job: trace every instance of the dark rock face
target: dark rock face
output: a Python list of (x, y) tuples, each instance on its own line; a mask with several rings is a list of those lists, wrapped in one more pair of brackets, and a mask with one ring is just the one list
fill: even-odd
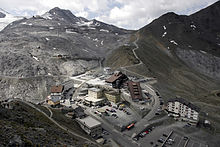
[[(212, 61), (213, 57), (220, 58), (220, 27), (219, 29), (220, 23), (220, 11), (219, 13), (220, 5), (220, 0), (212, 5), (194, 14), (188, 16), (184, 15), (178, 15), (171, 12), (163, 15), (154, 21), (150, 24), (141, 29), (140, 32), (144, 35), (148, 34), (152, 34), (159, 42), (163, 44), (164, 48), (169, 52), (183, 61), (188, 65), (194, 64), (196, 69), (200, 72), (214, 78), (219, 77), (215, 70), (209, 70), (212, 69), (216, 69), (220, 66), (216, 59)], [(205, 61), (209, 64), (205, 66), (206, 62), (200, 62), (200, 56), (199, 52), (207, 53), (208, 56), (205, 57)], [(193, 57), (193, 59), (186, 60), (185, 56)], [(205, 64), (202, 67), (201, 64)], [(188, 67), (192, 68), (191, 66)]]
[(0, 18), (4, 18), (6, 15), (4, 13), (0, 12)]
[(64, 10), (57, 7), (54, 8), (49, 11), (50, 15), (51, 13), (51, 18), (55, 20), (63, 20), (61, 21), (65, 20), (67, 22), (71, 23), (75, 23), (79, 21), (80, 21), (80, 19), (74, 15), (72, 14), (70, 10)]

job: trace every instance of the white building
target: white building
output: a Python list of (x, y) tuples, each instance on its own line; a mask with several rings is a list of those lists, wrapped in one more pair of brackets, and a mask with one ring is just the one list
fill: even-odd
[(92, 106), (103, 105), (101, 104), (105, 103), (106, 100), (103, 96), (103, 91), (101, 89), (95, 88), (90, 88), (88, 91), (88, 98), (87, 96), (84, 100), (85, 103), (91, 106), (92, 104)]
[(176, 117), (180, 117), (184, 120), (192, 122), (198, 122), (199, 118), (199, 113), (200, 109), (196, 106), (189, 102), (184, 99), (180, 98), (175, 98), (170, 100), (169, 100), (167, 104), (167, 110), (170, 116), (171, 115), (172, 115)]
[(111, 74), (111, 68), (110, 67), (106, 67), (102, 70), (104, 70), (104, 74), (109, 75), (107, 74)]
[(99, 99), (98, 99), (91, 97), (86, 97), (84, 100), (84, 102), (90, 106), (96, 106), (104, 104), (106, 101), (106, 99), (105, 98)]
[(103, 97), (103, 93), (101, 89), (95, 88), (90, 88), (88, 91), (88, 97), (93, 97), (91, 98), (99, 99)]
[(84, 118), (79, 119), (81, 118), (78, 118), (76, 119), (82, 129), (88, 134), (92, 136), (100, 136), (102, 132), (101, 123), (102, 122), (96, 121), (98, 120), (91, 118), (93, 117), (88, 116)]

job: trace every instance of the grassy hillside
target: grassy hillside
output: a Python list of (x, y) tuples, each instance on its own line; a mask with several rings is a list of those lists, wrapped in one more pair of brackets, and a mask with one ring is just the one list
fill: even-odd
[(116, 50), (113, 51), (107, 58), (104, 63), (106, 67), (107, 66), (112, 67), (114, 69), (116, 69), (120, 67), (127, 66), (135, 64), (138, 64), (139, 62), (135, 57), (132, 51), (133, 48), (136, 48), (132, 45), (125, 45), (123, 46), (122, 46)]
[[(19, 102), (12, 102), (13, 109), (11, 110), (3, 108), (0, 105), (0, 142), (1, 146), (13, 146), (16, 144), (20, 146), (63, 146), (67, 145), (78, 146), (83, 146), (87, 145), (88, 146), (89, 145), (83, 141), (85, 140), (82, 140), (73, 136), (65, 131), (64, 131), (59, 128), (42, 114), (23, 103)], [(72, 126), (73, 130), (81, 130), (73, 121)], [(69, 126), (71, 126), (71, 123), (69, 122)]]

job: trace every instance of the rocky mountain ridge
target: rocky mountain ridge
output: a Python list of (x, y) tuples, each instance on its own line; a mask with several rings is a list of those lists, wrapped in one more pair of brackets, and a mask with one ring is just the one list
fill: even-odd
[[(88, 69), (96, 67), (98, 65), (98, 61), (105, 57), (110, 52), (119, 46), (125, 43), (131, 31), (124, 30), (92, 19), (91, 21), (74, 16), (69, 10), (63, 10), (59, 8), (55, 8), (41, 16), (34, 16), (28, 19), (26, 18), (16, 21), (7, 26), (0, 34), (0, 41), (1, 46), (0, 50), (1, 54), (1, 70), (0, 71), (1, 75), (12, 76), (21, 76), (25, 77), (39, 75), (58, 75), (62, 74), (67, 75), (72, 75), (81, 73)], [(21, 64), (22, 62), (26, 64)]]
[[(64, 10), (59, 8), (55, 8), (40, 16), (34, 16), (30, 18), (23, 18), (11, 23), (0, 32), (0, 74), (1, 76), (0, 81), (1, 89), (3, 89), (0, 93), (0, 97), (17, 97), (32, 100), (42, 100), (47, 96), (49, 88), (52, 85), (59, 84), (60, 82), (56, 80), (55, 81), (51, 80), (57, 77), (69, 77), (83, 73), (88, 70), (95, 68), (100, 65), (103, 59), (116, 48), (127, 42), (132, 31), (123, 29), (94, 20), (88, 20), (84, 18), (75, 16), (68, 10)], [(27, 92), (21, 92), (26, 88)], [(39, 83), (44, 83), (45, 87)], [(60, 81), (64, 81), (61, 78)]]
[(219, 39), (220, 32), (220, 28), (218, 27), (220, 24), (220, 19), (219, 21), (220, 13), (219, 11), (220, 7), (220, 3), (219, 1), (214, 4), (194, 14), (188, 16), (184, 15), (178, 15), (174, 13), (168, 13), (163, 15), (148, 25), (139, 30), (144, 35), (148, 34), (153, 36), (164, 46), (164, 51), (169, 53), (177, 57), (191, 68), (208, 76), (212, 78), (216, 78), (220, 79), (220, 37)]

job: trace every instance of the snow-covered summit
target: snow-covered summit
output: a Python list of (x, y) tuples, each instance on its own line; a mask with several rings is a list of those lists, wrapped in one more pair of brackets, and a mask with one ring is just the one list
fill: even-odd
[(21, 19), (21, 17), (14, 16), (4, 10), (0, 8), (0, 31), (3, 30), (6, 26), (14, 21), (19, 20), (17, 19)]

